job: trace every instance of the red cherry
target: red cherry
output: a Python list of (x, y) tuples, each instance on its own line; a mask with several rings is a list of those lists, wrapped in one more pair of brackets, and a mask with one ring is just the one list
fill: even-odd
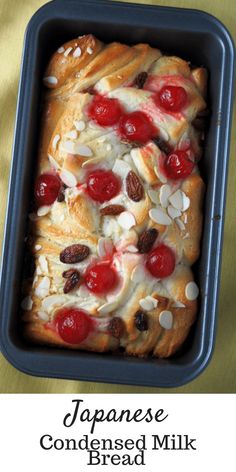
[(187, 94), (184, 88), (182, 87), (168, 85), (170, 86), (164, 86), (159, 92), (155, 98), (155, 101), (158, 102), (157, 104), (162, 106), (165, 110), (175, 112), (180, 112), (185, 106), (187, 102)]
[(183, 179), (189, 176), (191, 173), (194, 167), (194, 162), (193, 162), (189, 159), (188, 155), (185, 151), (177, 150), (170, 154), (169, 154), (164, 162), (164, 171), (167, 177), (174, 180)]
[(36, 202), (38, 206), (50, 205), (57, 199), (61, 186), (61, 182), (59, 178), (55, 175), (48, 173), (44, 173), (46, 174), (42, 174), (37, 178), (34, 191)]
[(108, 201), (114, 197), (119, 193), (121, 187), (121, 183), (119, 178), (111, 171), (97, 170), (89, 174), (87, 181), (87, 190), (89, 195), (92, 199), (101, 203)]
[(96, 95), (88, 107), (88, 111), (87, 112), (89, 117), (101, 126), (110, 126), (114, 125), (118, 122), (120, 117), (122, 113), (122, 109), (120, 104), (117, 99), (107, 98), (100, 95)]
[(144, 113), (140, 111), (136, 111), (131, 113), (123, 115), (119, 122), (119, 133), (122, 138), (130, 141), (134, 141), (140, 143), (145, 143), (149, 140), (156, 135), (156, 131), (148, 116)]
[(146, 266), (150, 273), (155, 277), (160, 278), (164, 278), (170, 276), (174, 270), (175, 266), (175, 257), (173, 252), (170, 248), (163, 244), (161, 244), (151, 251), (148, 255), (147, 261), (146, 262)]
[(89, 334), (92, 329), (92, 322), (88, 315), (83, 311), (79, 309), (73, 308), (65, 308), (58, 311), (56, 317), (56, 324), (60, 337), (66, 342), (72, 344), (78, 344), (85, 340)]
[(117, 282), (117, 275), (115, 271), (109, 264), (103, 263), (98, 263), (90, 268), (87, 272), (85, 279), (85, 283), (88, 289), (94, 293), (99, 294), (105, 294), (113, 289)]

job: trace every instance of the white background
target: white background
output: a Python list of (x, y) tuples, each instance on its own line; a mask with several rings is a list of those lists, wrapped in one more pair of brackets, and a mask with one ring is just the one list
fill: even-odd
[[(154, 395), (29, 395), (18, 395), (0, 395), (0, 432), (1, 462), (4, 471), (33, 472), (60, 472), (71, 471), (86, 472), (123, 471), (128, 469), (133, 472), (156, 472), (162, 467), (165, 472), (173, 470), (177, 472), (222, 471), (230, 471), (235, 470), (235, 445), (236, 437), (235, 433), (236, 417), (236, 395)], [(44, 450), (39, 446), (40, 437), (45, 434), (50, 434), (54, 439), (61, 438), (73, 438), (79, 440), (87, 433), (91, 439), (112, 438), (127, 438), (138, 439), (142, 433), (147, 436), (147, 444), (151, 448), (145, 452), (145, 466), (100, 465), (88, 466), (88, 455), (87, 451)], [(100, 423), (96, 425), (94, 434), (90, 436), (90, 424), (77, 421), (71, 428), (66, 428), (63, 424), (64, 416), (69, 412), (73, 412), (72, 399), (84, 399), (81, 409), (89, 408), (92, 414), (95, 409), (103, 409), (107, 411), (114, 408), (118, 411), (129, 408), (132, 412), (140, 408), (144, 411), (151, 407), (154, 412), (162, 408), (169, 417), (163, 422), (141, 423)], [(196, 438), (197, 451), (166, 450), (152, 451), (151, 446), (151, 434), (162, 436), (166, 434), (187, 434), (191, 438)], [(129, 451), (121, 451), (104, 451), (103, 454), (125, 454)], [(140, 451), (135, 450), (129, 452), (132, 456)]]

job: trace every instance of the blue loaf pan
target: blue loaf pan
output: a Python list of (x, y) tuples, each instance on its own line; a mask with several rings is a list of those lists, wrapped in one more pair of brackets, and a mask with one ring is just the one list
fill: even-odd
[[(40, 376), (159, 387), (177, 387), (190, 381), (202, 372), (211, 358), (215, 337), (217, 298), (219, 281), (227, 171), (229, 150), (234, 62), (234, 47), (229, 33), (217, 19), (201, 11), (130, 4), (106, 1), (74, 0), (63, 1), (59, 0), (48, 3), (35, 13), (28, 26), (25, 38), (18, 103), (13, 158), (12, 164), (2, 267), (0, 311), (0, 340), (2, 352), (15, 367), (28, 374)], [(196, 65), (204, 65), (209, 70), (209, 89), (208, 100), (211, 111), (211, 120), (205, 144), (204, 156), (200, 165), (202, 175), (207, 187), (205, 199), (204, 218), (201, 258), (194, 268), (195, 276), (200, 288), (200, 303), (197, 321), (187, 341), (177, 355), (167, 360), (150, 358), (140, 359), (119, 355), (91, 353), (38, 346), (27, 344), (21, 336), (20, 313), (21, 287), (25, 248), (24, 238), (27, 232), (27, 218), (34, 180), (35, 160), (39, 134), (39, 121), (43, 71), (51, 54), (64, 42), (84, 33), (92, 33), (105, 42), (116, 41), (131, 43), (146, 42), (170, 54), (178, 55)]]

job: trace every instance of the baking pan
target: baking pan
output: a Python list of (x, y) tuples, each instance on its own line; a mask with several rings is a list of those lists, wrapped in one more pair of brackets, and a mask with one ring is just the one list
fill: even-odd
[[(231, 37), (225, 28), (216, 18), (200, 11), (192, 10), (120, 3), (107, 1), (81, 0), (58, 1), (47, 3), (32, 18), (26, 30), (20, 83), (7, 215), (2, 266), (0, 313), (0, 339), (2, 352), (15, 367), (31, 375), (162, 387), (175, 387), (191, 381), (205, 368), (212, 354), (215, 335), (217, 299), (219, 280), (227, 170), (229, 149), (234, 59), (234, 49)], [(167, 53), (178, 55), (196, 65), (204, 65), (209, 70), (209, 91), (208, 100), (211, 110), (211, 121), (205, 144), (204, 156), (200, 165), (203, 178), (207, 185), (204, 214), (204, 226), (201, 257), (194, 269), (197, 282), (200, 288), (200, 304), (198, 318), (188, 340), (177, 355), (167, 360), (150, 358), (140, 359), (119, 355), (91, 353), (28, 345), (23, 339), (19, 328), (21, 291), (28, 214), (34, 179), (35, 159), (39, 133), (39, 113), (43, 71), (51, 54), (64, 42), (84, 33), (92, 33), (105, 42), (116, 41), (127, 43), (147, 42)]]

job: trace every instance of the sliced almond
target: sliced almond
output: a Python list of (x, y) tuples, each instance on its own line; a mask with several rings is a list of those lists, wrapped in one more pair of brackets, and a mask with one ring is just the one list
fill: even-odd
[(176, 218), (175, 221), (178, 226), (180, 230), (180, 231), (184, 231), (185, 229), (185, 225), (181, 219), (180, 218)]
[(44, 298), (49, 294), (50, 284), (50, 279), (46, 276), (44, 276), (41, 280), (39, 284), (35, 289), (35, 295), (39, 297), (40, 298)]
[(42, 246), (38, 244), (36, 244), (34, 248), (36, 250), (34, 251), (38, 251), (43, 248), (42, 247)]
[(185, 288), (185, 294), (187, 299), (191, 301), (195, 300), (198, 297), (199, 293), (199, 289), (197, 285), (194, 281), (192, 281), (188, 283)]
[(182, 211), (186, 211), (189, 208), (190, 204), (190, 200), (188, 196), (183, 192), (182, 191), (183, 203)]
[(151, 220), (158, 224), (163, 225), (168, 225), (172, 224), (172, 221), (170, 217), (160, 208), (152, 208), (149, 212), (149, 217), (150, 215)]
[(172, 206), (177, 209), (182, 211), (183, 207), (183, 200), (182, 191), (180, 190), (176, 190), (169, 198), (169, 200)]
[(116, 159), (115, 163), (112, 170), (113, 172), (123, 178), (126, 178), (127, 174), (131, 171), (131, 167), (124, 161), (120, 159)]
[(53, 149), (55, 150), (60, 139), (60, 135), (58, 134), (56, 134), (53, 139), (52, 144)]
[(175, 208), (171, 205), (169, 205), (167, 209), (167, 211), (169, 215), (172, 219), (179, 218), (177, 217), (181, 216), (181, 211)]
[(77, 180), (75, 176), (69, 171), (65, 169), (63, 169), (60, 173), (60, 177), (63, 183), (69, 187), (73, 187), (77, 185)]
[(154, 166), (154, 171), (159, 180), (163, 183), (167, 183), (167, 178), (165, 176), (160, 170), (157, 166)]
[(78, 135), (76, 130), (72, 130), (68, 132), (65, 134), (65, 138), (66, 137), (70, 139), (74, 140), (76, 139)]
[(49, 321), (49, 316), (46, 312), (42, 311), (40, 311), (36, 314), (38, 314), (38, 318), (41, 319), (41, 320), (46, 322)]
[(160, 313), (159, 318), (159, 322), (162, 327), (167, 330), (172, 329), (173, 325), (173, 315), (171, 311), (167, 310), (164, 310)]
[(153, 297), (151, 297), (149, 298), (148, 297), (141, 299), (139, 302), (139, 304), (143, 310), (148, 311), (152, 311), (154, 309), (154, 305), (152, 300), (149, 299)]
[(126, 247), (126, 251), (133, 253), (137, 253), (138, 251), (137, 247), (133, 245), (129, 245)]
[(61, 54), (62, 53), (66, 50), (65, 49), (63, 46), (61, 48), (60, 46), (57, 50), (57, 52)]
[(145, 277), (144, 268), (145, 267), (141, 264), (138, 264), (133, 270), (131, 274), (131, 279), (134, 283), (138, 283), (143, 281)]
[(58, 79), (54, 76), (47, 76), (49, 77), (44, 77), (43, 82), (44, 80), (44, 83), (52, 85), (56, 85), (58, 83)]
[(42, 273), (48, 274), (48, 263), (46, 257), (44, 255), (40, 255), (38, 260), (40, 268), (41, 268)]
[(64, 55), (66, 57), (69, 55), (73, 48), (71, 47), (69, 47), (65, 50)]
[(74, 125), (77, 130), (78, 131), (80, 132), (84, 130), (86, 126), (84, 121), (82, 120), (75, 120), (74, 123)]
[(157, 191), (151, 189), (151, 190), (148, 191), (148, 194), (152, 202), (156, 204), (159, 204), (159, 195)]
[(113, 252), (113, 244), (111, 239), (102, 237), (103, 238), (99, 238), (98, 243), (98, 255), (101, 257), (107, 256), (112, 254)]
[(178, 301), (175, 301), (172, 305), (172, 307), (177, 308), (186, 308), (186, 304), (185, 306), (182, 302)]
[(47, 312), (48, 312), (56, 305), (60, 306), (64, 304), (66, 301), (66, 297), (62, 295), (59, 295), (55, 294), (53, 295), (47, 296), (42, 302), (42, 308)]
[(79, 46), (77, 47), (76, 48), (73, 53), (73, 57), (80, 57), (81, 56), (81, 52), (82, 52), (80, 47)]
[(97, 311), (98, 311), (98, 312), (103, 314), (112, 312), (116, 307), (117, 306), (117, 302), (115, 301), (111, 302), (109, 302), (104, 304), (99, 307)]
[(134, 216), (131, 212), (125, 211), (118, 216), (117, 220), (120, 226), (124, 229), (128, 230), (137, 224)]
[(31, 297), (30, 296), (26, 296), (22, 301), (21, 304), (21, 308), (24, 310), (29, 311), (31, 310), (33, 305), (33, 301)]
[(155, 298), (149, 295), (146, 297), (147, 302), (148, 301), (150, 301), (151, 304), (152, 302), (153, 308), (153, 309), (157, 307), (158, 305), (158, 300)]
[(58, 170), (59, 168), (59, 166), (56, 160), (49, 154), (48, 153), (48, 158), (51, 165), (55, 170)]
[(168, 204), (168, 201), (172, 191), (171, 192), (171, 187), (167, 184), (165, 184), (161, 186), (159, 195), (160, 199), (160, 203), (163, 208), (167, 208)]
[(39, 209), (38, 207), (37, 214), (39, 217), (47, 215), (50, 211), (51, 210), (51, 206), (41, 206)]

